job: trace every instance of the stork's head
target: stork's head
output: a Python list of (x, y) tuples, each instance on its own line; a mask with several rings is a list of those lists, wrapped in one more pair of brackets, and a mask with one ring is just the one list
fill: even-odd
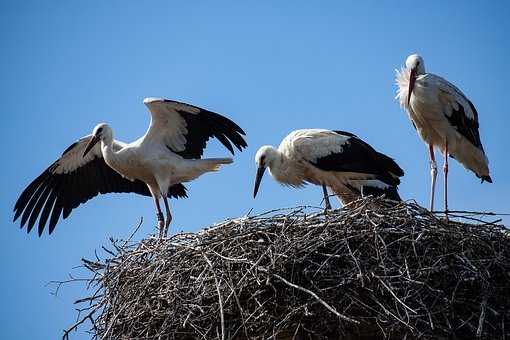
[(406, 60), (406, 68), (407, 68), (411, 70), (416, 70), (416, 75), (420, 75), (425, 73), (425, 67), (423, 59), (420, 55), (416, 54), (411, 54), (413, 55), (408, 56)]
[(113, 140), (113, 132), (109, 125), (105, 123), (99, 123), (93, 130), (92, 135), (84, 151), (83, 156), (84, 158), (88, 152), (100, 141), (103, 141), (108, 144), (112, 142)]
[(406, 60), (406, 68), (410, 71), (410, 75), (408, 93), (408, 104), (409, 106), (412, 91), (413, 91), (415, 83), (417, 76), (425, 73), (425, 67), (423, 59), (420, 55), (416, 54), (411, 54)]
[(272, 167), (279, 157), (278, 152), (274, 147), (270, 146), (262, 146), (257, 152), (255, 157), (255, 161), (257, 165), (257, 169), (255, 182), (254, 189), (254, 198), (256, 197), (262, 178), (267, 167)]

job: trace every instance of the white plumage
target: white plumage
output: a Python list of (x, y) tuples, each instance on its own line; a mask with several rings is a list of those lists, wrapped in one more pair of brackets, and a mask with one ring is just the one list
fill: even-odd
[(434, 147), (439, 148), (445, 157), (444, 173), (445, 177), (445, 210), (448, 211), (447, 200), (447, 189), (448, 155), (454, 158), (484, 181), (492, 182), (489, 172), (488, 163), (479, 135), (479, 129), (478, 114), (472, 102), (455, 86), (443, 78), (434, 74), (426, 73), (423, 59), (420, 55), (413, 54), (407, 58), (405, 67), (395, 73), (398, 87), (397, 96), (401, 106), (405, 108), (415, 128), (420, 136), (429, 147), (431, 162), (431, 192), (430, 209), (433, 210), (435, 185), (437, 170), (434, 153)]
[[(21, 227), (28, 223), (26, 231), (30, 232), (39, 217), (39, 235), (43, 230), (49, 218), (49, 233), (53, 231), (61, 214), (65, 219), (75, 207), (100, 193), (119, 192), (132, 192), (144, 195), (151, 195), (155, 201), (161, 237), (166, 232), (171, 218), (167, 197), (187, 197), (185, 188), (181, 183), (191, 181), (207, 172), (216, 171), (220, 165), (232, 163), (232, 158), (217, 158), (201, 159), (208, 138), (215, 137), (234, 154), (233, 146), (240, 150), (246, 146), (243, 130), (232, 121), (218, 114), (187, 104), (164, 99), (148, 98), (143, 101), (148, 107), (151, 114), (151, 122), (147, 133), (139, 139), (128, 144), (114, 140), (112, 129), (103, 122), (94, 128), (92, 135), (85, 136), (73, 144), (45, 171), (26, 188), (16, 203), (14, 220), (21, 216)], [(166, 224), (159, 203), (159, 198), (163, 198), (167, 215)]]
[(264, 172), (267, 167), (273, 178), (284, 186), (299, 187), (309, 183), (323, 186), (326, 208), (330, 207), (326, 187), (330, 187), (344, 204), (349, 202), (363, 194), (384, 194), (390, 199), (400, 200), (397, 190), (397, 186), (400, 182), (399, 177), (403, 176), (403, 172), (397, 164), (390, 158), (376, 151), (356, 136), (348, 132), (319, 129), (305, 129), (294, 131), (284, 138), (277, 149), (271, 146), (264, 146), (259, 149), (255, 157), (258, 169), (255, 183), (254, 196), (256, 196)]

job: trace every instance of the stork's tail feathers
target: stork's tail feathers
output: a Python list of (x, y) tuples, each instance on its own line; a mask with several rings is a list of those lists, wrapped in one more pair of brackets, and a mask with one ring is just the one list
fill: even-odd
[(167, 198), (187, 198), (187, 190), (185, 186), (180, 183), (172, 185), (171, 185), (168, 190)]
[(380, 196), (384, 195), (385, 198), (388, 199), (396, 201), (402, 201), (401, 197), (399, 195), (396, 187), (392, 186), (390, 186), (386, 188), (381, 188), (373, 186), (363, 186), (363, 195), (366, 196), (370, 195), (375, 196)]
[(229, 164), (233, 163), (233, 159), (231, 158), (207, 158), (209, 159), (205, 159), (199, 160), (202, 162), (206, 164), (207, 164), (208, 171), (218, 171), (221, 165)]
[(491, 178), (488, 174), (487, 176), (480, 176), (482, 184), (485, 181), (489, 183), (493, 183)]
[[(379, 158), (379, 162), (383, 165), (385, 170), (389, 172), (392, 176), (397, 178), (400, 177), (404, 176), (404, 172), (400, 166), (396, 163), (394, 159), (391, 158), (384, 154), (378, 152), (377, 154)], [(400, 182), (399, 180), (397, 184), (401, 183)]]
[(467, 169), (472, 171), (483, 182), (485, 181), (492, 184), (492, 178), (490, 177), (489, 162), (487, 157), (482, 148), (475, 147), (475, 146), (465, 138), (461, 138), (457, 144), (457, 148), (451, 151), (450, 156), (455, 159)]

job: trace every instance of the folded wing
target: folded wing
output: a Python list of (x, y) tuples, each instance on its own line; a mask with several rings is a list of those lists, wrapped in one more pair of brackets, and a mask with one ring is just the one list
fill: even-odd
[(438, 95), (439, 97), (439, 101), (443, 104), (444, 110), (444, 114), (450, 123), (459, 133), (476, 147), (483, 151), (483, 147), (481, 141), (479, 133), (479, 123), (477, 110), (469, 99), (455, 86), (443, 78), (436, 75), (431, 75), (434, 79), (439, 89)]
[(375, 175), (380, 180), (389, 185), (395, 186), (400, 183), (399, 177), (404, 175), (403, 171), (394, 160), (387, 156), (374, 150), (370, 145), (351, 133), (340, 131), (318, 130), (310, 130), (312, 135), (307, 136), (303, 136), (295, 142), (296, 148), (301, 151), (302, 157), (320, 169), (327, 171), (350, 172), (355, 173)]

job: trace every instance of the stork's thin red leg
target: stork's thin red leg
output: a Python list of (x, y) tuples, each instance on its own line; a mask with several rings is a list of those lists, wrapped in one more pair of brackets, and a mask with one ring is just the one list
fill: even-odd
[(323, 184), (322, 186), (324, 198), (325, 206), (325, 210), (330, 210), (332, 208), (330, 203), (329, 196), (326, 185)]
[(168, 200), (166, 195), (162, 197), (165, 205), (166, 211), (166, 222), (164, 230), (164, 235), (162, 236), (166, 237), (167, 235), (169, 226), (172, 220), (172, 216), (170, 210)]
[(448, 142), (445, 143), (444, 156), (444, 165), (443, 169), (444, 173), (444, 197), (445, 211), (446, 221), (448, 221)]
[(436, 182), (437, 174), (437, 166), (434, 153), (434, 149), (432, 144), (429, 144), (430, 163), (431, 171), (431, 183), (430, 204), (430, 211), (433, 211), (434, 207), (435, 186)]
[(156, 214), (158, 222), (159, 235), (159, 239), (163, 237), (164, 225), (164, 217), (162, 212), (161, 209), (159, 201), (159, 197), (155, 196), (153, 196), (156, 206), (157, 210), (157, 214)]

